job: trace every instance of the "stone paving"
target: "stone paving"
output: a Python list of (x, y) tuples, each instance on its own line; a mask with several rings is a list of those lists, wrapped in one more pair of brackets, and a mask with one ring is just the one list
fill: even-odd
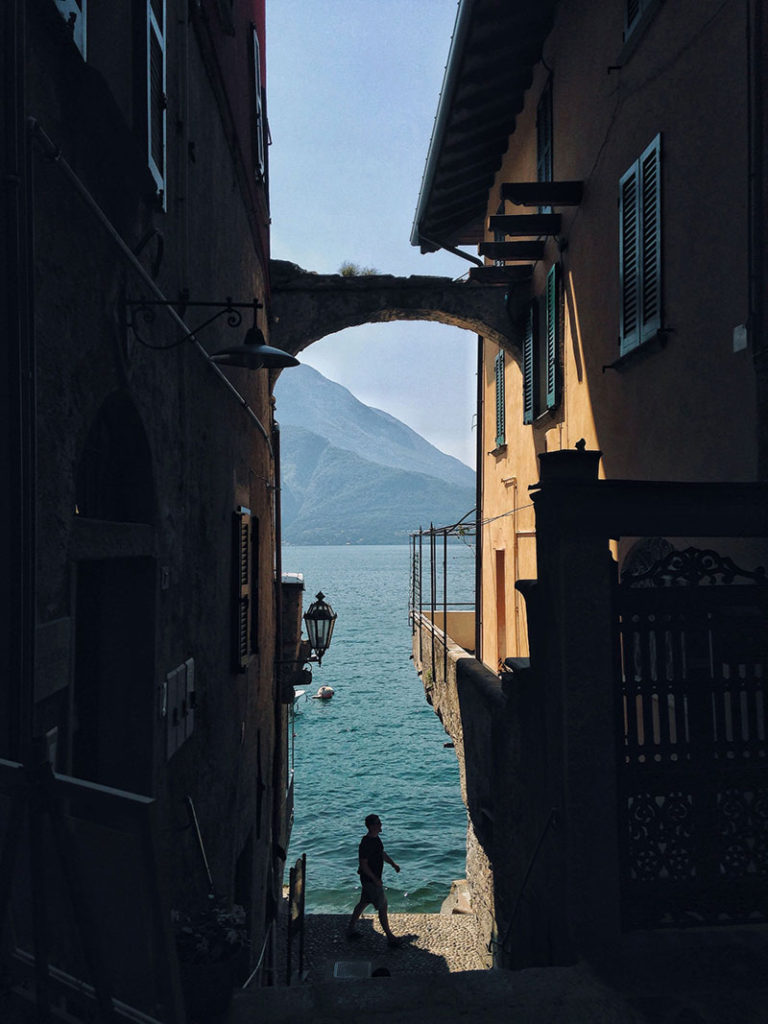
[(391, 931), (403, 938), (403, 945), (396, 949), (390, 948), (375, 914), (364, 914), (358, 925), (359, 939), (346, 938), (347, 915), (311, 914), (306, 916), (304, 966), (308, 981), (321, 980), (333, 977), (334, 963), (341, 961), (362, 961), (371, 964), (371, 970), (386, 968), (392, 974), (444, 975), (456, 972), (482, 969), (487, 966), (477, 932), (474, 915), (444, 914), (389, 914)]

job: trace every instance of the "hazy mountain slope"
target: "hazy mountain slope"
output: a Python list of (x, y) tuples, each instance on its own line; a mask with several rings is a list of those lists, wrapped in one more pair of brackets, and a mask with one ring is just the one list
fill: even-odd
[(458, 486), (474, 488), (474, 471), (457, 459), (441, 452), (413, 430), (389, 414), (365, 405), (353, 396), (346, 388), (329, 380), (313, 368), (304, 364), (281, 373), (276, 386), (276, 417), (281, 427), (294, 426), (309, 430), (327, 439), (336, 448), (349, 451), (364, 459), (386, 466), (425, 474)]
[(353, 453), (335, 447), (316, 434), (298, 427), (283, 426), (281, 439), (283, 539), (288, 544), (352, 544), (405, 543), (410, 532), (422, 526), (451, 524), (474, 507), (474, 487), (455, 487), (428, 475), (380, 465)]

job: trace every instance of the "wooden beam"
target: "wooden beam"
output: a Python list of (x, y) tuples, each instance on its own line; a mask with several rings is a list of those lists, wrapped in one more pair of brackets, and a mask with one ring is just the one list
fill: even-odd
[(543, 235), (553, 236), (560, 233), (562, 219), (561, 214), (534, 214), (530, 215), (492, 215), (489, 219), (489, 231), (501, 233), (509, 237), (537, 237)]
[(522, 206), (574, 206), (579, 205), (583, 192), (583, 181), (560, 181), (558, 182), (506, 182), (501, 184), (501, 198)]
[(542, 259), (544, 255), (544, 241), (524, 241), (522, 242), (480, 242), (478, 249), (480, 255), (493, 259), (509, 261), (529, 261)]

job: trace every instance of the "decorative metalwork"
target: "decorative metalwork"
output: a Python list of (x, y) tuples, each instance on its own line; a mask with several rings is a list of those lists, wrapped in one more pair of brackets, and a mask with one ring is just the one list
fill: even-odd
[(713, 550), (690, 547), (684, 550), (673, 550), (644, 572), (625, 571), (622, 575), (622, 582), (632, 586), (644, 585), (649, 586), (679, 586), (731, 584), (738, 578), (759, 583), (766, 583), (766, 573), (762, 566), (752, 571), (741, 569), (728, 556), (722, 556)]
[(767, 920), (768, 831), (768, 581), (763, 570), (746, 571), (712, 550), (671, 551), (646, 571), (626, 574), (618, 590), (619, 718), (622, 741), (619, 757), (620, 829), (622, 848), (623, 918), (626, 927), (654, 927)]
[[(132, 312), (126, 324), (138, 342), (145, 347), (155, 350), (170, 350), (194, 339), (196, 334), (221, 317), (226, 316), (226, 325), (230, 328), (236, 328), (242, 325), (243, 316), (240, 309), (253, 309), (255, 319), (256, 311), (263, 306), (255, 299), (248, 303), (233, 302), (229, 296), (222, 302), (190, 301), (183, 295), (176, 303), (162, 300), (128, 300), (125, 307)], [(176, 307), (179, 317), (183, 317), (188, 307), (215, 308), (216, 312), (175, 341), (165, 345), (155, 345), (142, 338), (137, 329), (138, 317), (147, 325), (153, 324), (157, 317), (157, 308)]]

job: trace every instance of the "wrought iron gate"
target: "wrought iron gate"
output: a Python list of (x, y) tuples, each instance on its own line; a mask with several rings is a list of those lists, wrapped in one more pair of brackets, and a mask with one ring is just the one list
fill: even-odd
[(671, 552), (643, 574), (625, 576), (618, 588), (620, 731), (623, 741), (619, 755), (619, 800), (623, 926), (628, 929), (742, 923), (768, 920), (768, 582), (762, 569), (749, 573), (714, 552), (692, 549)]

